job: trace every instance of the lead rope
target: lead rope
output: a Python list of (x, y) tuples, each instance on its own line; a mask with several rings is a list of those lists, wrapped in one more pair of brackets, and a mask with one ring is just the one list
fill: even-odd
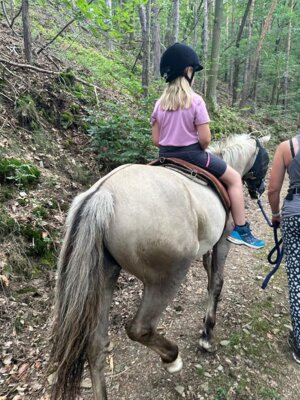
[[(278, 241), (278, 233), (277, 233), (279, 226), (279, 224), (272, 224), (269, 219), (263, 207), (262, 203), (259, 195), (258, 198), (257, 202), (267, 223), (273, 230), (274, 239), (275, 245), (271, 250), (269, 253), (267, 258), (269, 263), (274, 266), (272, 270), (268, 273), (263, 282), (261, 286), (262, 290), (266, 288), (272, 276), (275, 274), (279, 267), (281, 263), (284, 254), (284, 250), (281, 237)], [(276, 255), (275, 259), (273, 259), (274, 252)]]

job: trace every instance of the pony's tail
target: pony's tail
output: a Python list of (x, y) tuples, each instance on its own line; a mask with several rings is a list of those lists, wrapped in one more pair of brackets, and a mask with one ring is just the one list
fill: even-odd
[(67, 228), (58, 264), (58, 276), (55, 299), (54, 316), (51, 339), (52, 343), (52, 349), (50, 354), (49, 369), (55, 371), (55, 381), (52, 387), (51, 400), (73, 400), (80, 392), (80, 385), (87, 356), (87, 349), (92, 336), (97, 328), (104, 271), (103, 264), (103, 239), (106, 228), (113, 214), (114, 207), (112, 194), (105, 189), (93, 189), (76, 197), (69, 211), (66, 226)]

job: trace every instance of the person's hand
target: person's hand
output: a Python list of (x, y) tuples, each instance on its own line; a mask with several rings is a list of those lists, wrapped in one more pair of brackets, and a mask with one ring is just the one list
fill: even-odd
[(279, 216), (273, 216), (272, 214), (272, 221), (271, 219), (272, 225), (277, 226), (281, 225), (280, 224), (281, 218), (280, 214)]

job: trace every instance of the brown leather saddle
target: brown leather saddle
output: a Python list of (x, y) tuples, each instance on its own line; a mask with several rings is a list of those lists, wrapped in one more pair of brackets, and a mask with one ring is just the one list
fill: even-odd
[(147, 165), (167, 167), (171, 169), (182, 173), (188, 177), (192, 176), (193, 177), (205, 182), (208, 186), (212, 187), (219, 196), (225, 209), (227, 214), (229, 214), (231, 205), (229, 197), (226, 189), (224, 185), (213, 175), (209, 172), (195, 165), (183, 160), (175, 158), (168, 158), (162, 157), (158, 159), (152, 161)]

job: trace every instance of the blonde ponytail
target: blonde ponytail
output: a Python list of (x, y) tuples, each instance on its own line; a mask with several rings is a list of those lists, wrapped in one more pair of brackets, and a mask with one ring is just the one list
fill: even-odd
[(192, 101), (193, 91), (189, 83), (185, 77), (181, 76), (176, 79), (168, 84), (163, 93), (160, 99), (160, 106), (163, 110), (168, 111), (175, 111), (179, 109), (183, 109), (191, 107)]

